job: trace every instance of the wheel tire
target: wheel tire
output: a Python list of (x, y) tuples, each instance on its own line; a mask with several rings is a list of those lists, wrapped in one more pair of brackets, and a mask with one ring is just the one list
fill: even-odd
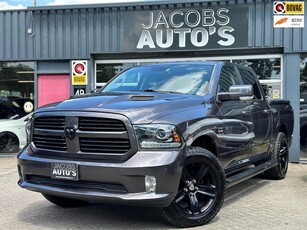
[(69, 198), (61, 197), (56, 196), (42, 193), (43, 196), (50, 202), (58, 206), (64, 207), (66, 208), (73, 207), (77, 207), (84, 206), (88, 204), (88, 201), (86, 201), (74, 199)]
[(207, 223), (217, 215), (223, 203), (225, 190), (226, 186), (225, 181), (225, 174), (216, 156), (207, 150), (199, 147), (191, 147), (188, 151), (185, 161), (177, 195), (172, 203), (168, 207), (159, 209), (163, 219), (172, 224), (178, 227), (190, 227), (202, 225)]
[(14, 134), (10, 133), (2, 133), (0, 136), (0, 153), (18, 153), (19, 149), (19, 141), (17, 137)]
[(286, 175), (288, 167), (289, 159), (289, 154), (287, 138), (285, 134), (281, 132), (279, 132), (276, 140), (274, 149), (273, 158), (278, 160), (278, 165), (268, 170), (264, 173), (265, 177), (269, 179), (273, 179), (277, 180), (284, 179)]

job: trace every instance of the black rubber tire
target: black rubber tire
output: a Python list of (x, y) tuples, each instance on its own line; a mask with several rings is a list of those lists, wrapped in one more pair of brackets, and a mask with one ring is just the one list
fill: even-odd
[[(181, 178), (181, 181), (179, 186), (177, 195), (171, 205), (165, 208), (160, 208), (160, 213), (163, 219), (172, 224), (178, 227), (192, 227), (202, 225), (207, 223), (216, 216), (222, 206), (226, 187), (225, 178), (225, 174), (216, 156), (207, 150), (199, 147), (191, 147), (188, 151), (185, 161)], [(180, 203), (188, 205), (186, 208), (181, 206)], [(188, 186), (189, 183), (193, 183), (192, 188)], [(192, 190), (195, 184), (195, 190)], [(209, 195), (203, 194), (208, 192)], [(200, 211), (195, 212), (196, 209)]]
[(0, 153), (18, 153), (20, 148), (19, 147), (19, 141), (17, 137), (13, 133), (5, 132), (0, 134)]
[(265, 178), (277, 180), (284, 179), (286, 175), (288, 168), (289, 158), (289, 154), (288, 143), (287, 138), (285, 134), (281, 132), (279, 132), (275, 143), (273, 157), (273, 158), (278, 160), (278, 165), (264, 172)]
[(88, 201), (86, 201), (74, 199), (63, 197), (56, 196), (42, 193), (43, 196), (50, 202), (58, 206), (67, 208), (72, 207), (77, 207), (86, 206), (88, 203)]

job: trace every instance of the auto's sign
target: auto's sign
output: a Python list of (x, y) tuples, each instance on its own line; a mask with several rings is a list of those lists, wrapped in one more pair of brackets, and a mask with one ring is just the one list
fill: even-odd
[(209, 49), (221, 47), (227, 48), (238, 47), (246, 47), (248, 34), (248, 5), (230, 6), (204, 8), (182, 9), (169, 9), (145, 11), (134, 11), (126, 12), (124, 18), (124, 47), (125, 51), (139, 51), (162, 50), (166, 49), (173, 50), (204, 49)]

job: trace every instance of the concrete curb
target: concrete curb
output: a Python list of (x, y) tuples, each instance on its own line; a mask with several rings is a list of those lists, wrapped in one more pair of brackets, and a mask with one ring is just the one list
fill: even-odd
[(18, 153), (7, 154), (3, 153), (3, 155), (1, 152), (0, 157), (1, 158), (16, 158), (18, 154)]

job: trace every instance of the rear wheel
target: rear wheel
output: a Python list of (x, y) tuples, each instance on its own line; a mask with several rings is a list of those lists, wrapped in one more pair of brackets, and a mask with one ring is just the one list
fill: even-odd
[(42, 193), (42, 194), (47, 200), (56, 205), (63, 207), (78, 207), (87, 205), (89, 203), (86, 201), (80, 200), (56, 196)]
[(225, 175), (217, 158), (210, 151), (197, 147), (193, 147), (189, 149), (185, 162), (177, 195), (171, 205), (168, 207), (161, 209), (162, 216), (165, 220), (174, 225), (180, 227), (191, 227), (205, 224), (215, 217), (222, 205), (224, 199), (225, 187)]
[(286, 175), (288, 167), (289, 157), (288, 143), (287, 140), (286, 136), (284, 133), (280, 132), (277, 137), (274, 150), (274, 154), (273, 157), (277, 160), (278, 164), (278, 165), (270, 169), (265, 172), (265, 176), (270, 179), (284, 179)]
[(14, 134), (10, 133), (3, 133), (1, 134), (0, 135), (0, 153), (17, 153), (19, 150), (19, 143), (18, 139)]

